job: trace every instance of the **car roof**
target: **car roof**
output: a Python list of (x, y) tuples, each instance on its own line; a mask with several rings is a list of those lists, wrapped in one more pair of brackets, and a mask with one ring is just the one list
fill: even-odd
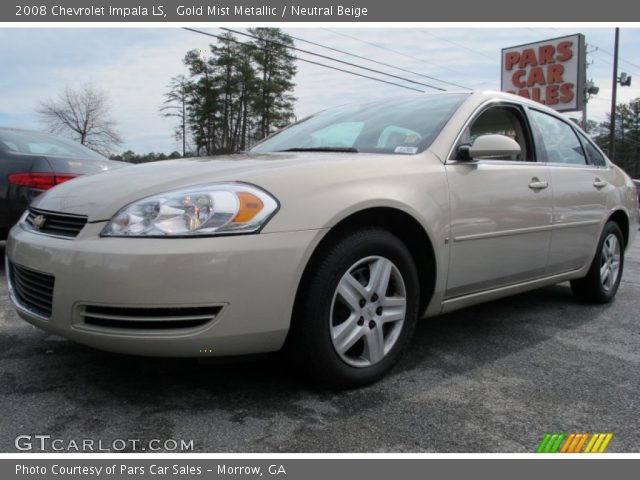
[(49, 132), (46, 132), (23, 128), (11, 127), (0, 126), (0, 132), (14, 132), (26, 134), (35, 134), (55, 138), (63, 138)]
[(507, 101), (520, 103), (553, 114), (557, 116), (561, 115), (559, 112), (545, 105), (530, 99), (518, 95), (500, 91), (486, 90), (471, 92), (471, 97), (480, 103), (488, 100), (501, 99)]
[(34, 130), (27, 129), (15, 127), (12, 127), (0, 126), (0, 130), (9, 131), (25, 132), (32, 133), (47, 133), (45, 132), (38, 132)]
[[(538, 109), (567, 120), (567, 117), (563, 116), (562, 113), (555, 110), (543, 104), (527, 98), (518, 95), (500, 91), (492, 90), (464, 90), (456, 89), (451, 90), (399, 95), (395, 98), (402, 98), (419, 97), (424, 95), (435, 96), (441, 96), (455, 94), (468, 96), (466, 102), (471, 102), (479, 105), (487, 101), (494, 100), (501, 100), (518, 103)], [(376, 103), (376, 101), (366, 102), (367, 103)], [(389, 100), (386, 98), (380, 101)]]

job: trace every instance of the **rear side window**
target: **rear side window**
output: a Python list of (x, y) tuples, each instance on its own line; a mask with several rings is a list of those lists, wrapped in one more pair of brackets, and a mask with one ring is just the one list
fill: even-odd
[(584, 146), (589, 164), (597, 166), (606, 166), (606, 161), (604, 157), (600, 152), (587, 137), (581, 134), (580, 133), (580, 137)]
[(579, 140), (573, 128), (567, 123), (548, 114), (535, 110), (530, 110), (530, 117), (533, 125), (537, 130), (545, 152), (545, 160), (550, 163), (581, 165), (587, 165), (585, 153)]

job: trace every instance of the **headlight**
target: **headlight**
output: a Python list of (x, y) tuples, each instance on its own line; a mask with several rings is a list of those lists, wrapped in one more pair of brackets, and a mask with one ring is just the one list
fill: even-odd
[(221, 183), (176, 190), (138, 200), (120, 210), (103, 230), (101, 236), (136, 236), (157, 237), (180, 236), (202, 236), (258, 232), (278, 208), (278, 203), (271, 195), (255, 186), (241, 183)]

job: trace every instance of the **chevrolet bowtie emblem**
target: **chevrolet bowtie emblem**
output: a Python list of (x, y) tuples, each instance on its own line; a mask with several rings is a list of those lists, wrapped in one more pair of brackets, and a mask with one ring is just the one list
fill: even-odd
[(43, 215), (38, 215), (33, 218), (31, 223), (32, 225), (35, 229), (39, 229), (43, 227), (45, 223), (46, 219)]

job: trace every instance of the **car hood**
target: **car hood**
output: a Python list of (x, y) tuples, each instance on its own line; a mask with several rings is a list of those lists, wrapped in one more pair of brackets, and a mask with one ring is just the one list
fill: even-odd
[[(40, 209), (88, 216), (90, 222), (107, 221), (121, 208), (141, 198), (175, 189), (224, 181), (242, 181), (258, 185), (278, 197), (279, 190), (295, 188), (298, 184), (316, 180), (316, 184), (322, 184), (322, 178), (331, 179), (343, 165), (365, 162), (370, 165), (374, 161), (380, 163), (385, 157), (388, 161), (390, 156), (346, 153), (317, 153), (303, 152), (299, 153), (240, 154), (227, 156), (203, 157), (141, 164), (84, 177), (59, 185), (37, 198), (32, 205)], [(403, 156), (393, 155), (394, 160)]]

